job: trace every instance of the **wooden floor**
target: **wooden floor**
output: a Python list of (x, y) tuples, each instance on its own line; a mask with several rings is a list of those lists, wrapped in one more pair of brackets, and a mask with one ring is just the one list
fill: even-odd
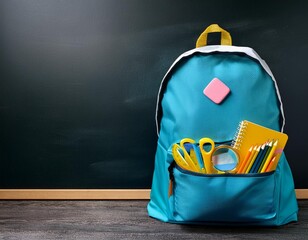
[(140, 239), (144, 240), (151, 239), (175, 239), (179, 240), (184, 239), (258, 239), (266, 240), (271, 239), (308, 239), (308, 200), (300, 200), (299, 205), (300, 209), (298, 222), (289, 224), (285, 226), (277, 228), (257, 228), (249, 227), (244, 228), (195, 226), (187, 226), (162, 223), (147, 216), (146, 207), (148, 201), (0, 201), (0, 239), (12, 240), (15, 239), (45, 239)]

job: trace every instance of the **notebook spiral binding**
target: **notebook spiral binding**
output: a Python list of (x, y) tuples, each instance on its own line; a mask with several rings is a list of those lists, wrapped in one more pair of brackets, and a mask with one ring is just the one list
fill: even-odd
[(237, 130), (232, 141), (232, 147), (238, 150), (241, 148), (242, 143), (245, 136), (245, 134), (247, 126), (248, 123), (245, 121), (241, 121), (239, 125), (238, 126)]

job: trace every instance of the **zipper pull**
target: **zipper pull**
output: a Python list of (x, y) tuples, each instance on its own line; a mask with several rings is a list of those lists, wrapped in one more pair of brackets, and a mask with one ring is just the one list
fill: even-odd
[(169, 199), (171, 195), (172, 197), (173, 192), (173, 188), (174, 178), (173, 170), (175, 166), (176, 162), (175, 164), (175, 161), (173, 161), (168, 168), (169, 174), (169, 186), (168, 193), (168, 197)]

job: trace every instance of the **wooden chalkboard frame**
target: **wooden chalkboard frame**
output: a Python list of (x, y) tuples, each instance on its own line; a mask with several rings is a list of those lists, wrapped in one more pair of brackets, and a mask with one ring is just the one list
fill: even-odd
[[(299, 104), (295, 109), (291, 98), (298, 100), (298, 88), (291, 89), (288, 79), (298, 79), (298, 86), (307, 86), (303, 78), (297, 77), (305, 75), (302, 67), (297, 60), (295, 65), (290, 64), (292, 59), (306, 56), (305, 45), (299, 44), (306, 42), (308, 35), (303, 32), (308, 4), (283, 3), (278, 5), (273, 3), (264, 8), (264, 4), (255, 4), (252, 13), (250, 3), (244, 4), (240, 1), (230, 4), (225, 1), (223, 10), (216, 2), (201, 3), (197, 6), (187, 1), (177, 1), (176, 11), (167, 11), (174, 8), (174, 2), (156, 1), (149, 9), (149, 3), (134, 1), (110, 4), (114, 1), (96, 2), (89, 5), (86, 1), (46, 4), (35, 3), (24, 5), (13, 1), (1, 1), (1, 7), (7, 9), (3, 26), (5, 31), (6, 37), (5, 41), (1, 40), (11, 60), (15, 58), (21, 59), (22, 55), (29, 52), (33, 55), (33, 51), (29, 51), (29, 47), (38, 47), (37, 58), (38, 60), (43, 46), (61, 46), (66, 50), (87, 46), (92, 50), (93, 44), (99, 42), (112, 45), (114, 39), (121, 40), (116, 42), (117, 48), (126, 50), (127, 55), (137, 59), (142, 63), (146, 61), (150, 63), (157, 61), (158, 65), (152, 65), (147, 79), (159, 79), (175, 56), (192, 47), (192, 42), (204, 27), (213, 22), (220, 23), (234, 34), (234, 44), (239, 45), (251, 46), (261, 53), (264, 59), (268, 60), (276, 77), (280, 80), (279, 84), (282, 88), (282, 95), (288, 97), (286, 107), (287, 122), (292, 126), (296, 126), (299, 118), (298, 112)], [(150, 196), (150, 189), (22, 189), (0, 189), (0, 200), (28, 200), (32, 199), (53, 200), (80, 200), (143, 199), (148, 200)], [(96, 41), (87, 42), (88, 38), (83, 38), (78, 42), (75, 35), (71, 38), (62, 38), (62, 32), (57, 30), (58, 25), (64, 26), (65, 34), (69, 34), (68, 29), (72, 29), (72, 34), (76, 34), (75, 28), (76, 21), (80, 24), (77, 31), (83, 31), (81, 36), (95, 36), (97, 29), (107, 34), (98, 33)], [(290, 141), (288, 157), (301, 158), (296, 150), (300, 147), (304, 150), (306, 142), (304, 138), (301, 142)], [(301, 161), (301, 167), (292, 169), (295, 175), (302, 178), (296, 179), (299, 185), (305, 183), (305, 167), (307, 163)], [(22, 43), (26, 40), (32, 40), (31, 44), (27, 45), (26, 51), (13, 51), (17, 43)], [(308, 199), (308, 189), (295, 189), (297, 199)], [(288, 130), (292, 139), (296, 139), (298, 130), (294, 127)], [(136, 98), (128, 98), (127, 103), (131, 109), (136, 108), (132, 103)], [(277, 63), (283, 60), (290, 70), (281, 72), (284, 66)], [(152, 59), (148, 56), (157, 56), (155, 47), (160, 48), (159, 57)], [(138, 88), (132, 87), (126, 94), (135, 97), (133, 90)], [(137, 61), (134, 69), (137, 73), (142, 72)], [(98, 45), (109, 54), (109, 47), (103, 48), (107, 45)], [(49, 30), (54, 30), (55, 38), (50, 38)], [(306, 130), (302, 128), (300, 137), (305, 138), (308, 134), (302, 134)], [(100, 62), (104, 59), (98, 54), (95, 60)], [(36, 22), (33, 28), (30, 15)], [(143, 85), (141, 89), (150, 89), (148, 85)], [(133, 18), (131, 11), (138, 9)], [(28, 23), (24, 26), (30, 31), (26, 31), (22, 24), (15, 23)], [(14, 11), (15, 16), (10, 16), (9, 11)], [(211, 9), (205, 15), (203, 9)], [(165, 7), (166, 11), (161, 11), (161, 6)], [(63, 16), (65, 16), (65, 22), (61, 22)], [(301, 156), (305, 156), (305, 150), (303, 151)], [(148, 95), (141, 96), (151, 97), (149, 91)], [(306, 92), (300, 92), (302, 97)], [(3, 62), (3, 67), (10, 66), (5, 64)], [(78, 12), (82, 8), (82, 15)], [(105, 15), (109, 17), (106, 22)], [(296, 161), (291, 163), (294, 167)], [(293, 44), (296, 39), (298, 44)], [(136, 76), (132, 74), (131, 79)], [(237, 14), (233, 15), (236, 9)], [(153, 13), (153, 17), (148, 16)], [(118, 65), (118, 61), (113, 61)], [(145, 67), (143, 72), (147, 72)], [(83, 7), (85, 3), (87, 8)], [(16, 29), (18, 25), (20, 29)]]
[[(150, 200), (150, 189), (0, 189), (0, 200)], [(308, 189), (296, 189), (296, 195), (297, 199), (308, 199)]]

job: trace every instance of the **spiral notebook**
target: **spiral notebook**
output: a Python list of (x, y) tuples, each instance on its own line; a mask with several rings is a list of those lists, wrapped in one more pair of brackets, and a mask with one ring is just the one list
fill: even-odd
[(248, 153), (250, 147), (254, 145), (261, 144), (265, 143), (266, 141), (273, 140), (278, 140), (278, 144), (275, 153), (278, 162), (281, 153), (282, 153), (288, 139), (287, 134), (273, 130), (246, 120), (242, 120), (239, 125), (238, 130), (233, 140), (232, 146), (239, 151), (240, 159), (244, 159), (246, 154)]

